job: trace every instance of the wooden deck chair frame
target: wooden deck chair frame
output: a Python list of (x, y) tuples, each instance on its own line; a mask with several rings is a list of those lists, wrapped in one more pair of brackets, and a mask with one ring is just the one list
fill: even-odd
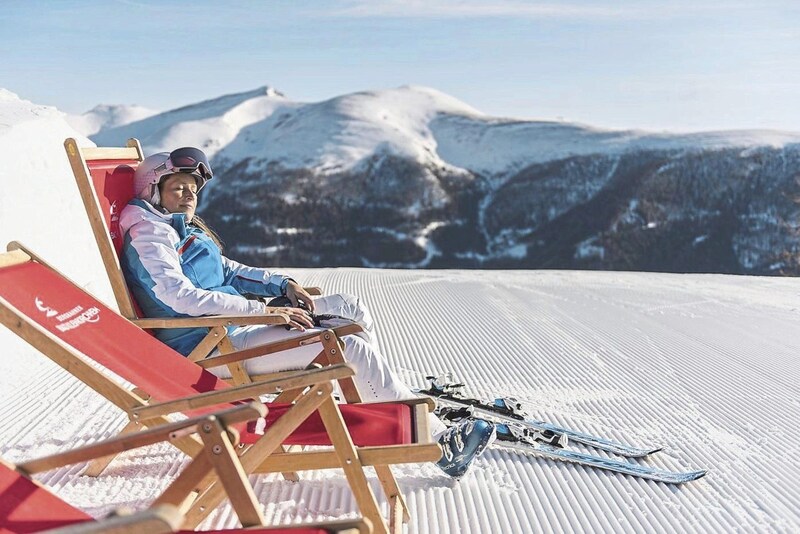
[[(413, 406), (418, 427), (415, 432), (420, 446), (410, 457), (404, 456), (403, 447), (393, 449), (360, 448), (367, 456), (369, 464), (375, 468), (387, 499), (390, 503), (390, 523), (394, 525), (410, 520), (407, 506), (389, 465), (396, 463), (414, 462), (435, 461), (440, 457), (440, 449), (435, 443), (430, 448), (430, 434), (424, 414), (435, 409), (435, 404), (429, 399), (416, 399), (405, 403)], [(287, 457), (259, 453), (264, 456), (261, 464), (248, 464), (249, 468), (264, 473), (280, 472), (289, 480), (298, 480), (295, 471), (336, 468), (336, 455), (332, 452), (296, 452), (289, 454), (287, 448), (282, 448)], [(268, 390), (279, 394), (273, 402), (295, 402), (301, 392), (308, 384), (304, 383), (291, 387), (293, 381), (288, 381), (285, 385)], [(10, 252), (20, 252), (27, 258), (37, 262), (64, 276), (41, 258), (18, 242), (13, 241), (7, 246)], [(141, 407), (127, 411), (132, 420), (121, 432), (135, 431), (140, 428), (142, 413)], [(92, 464), (86, 474), (97, 476), (114, 458), (110, 457)], [(170, 411), (161, 408), (159, 414), (164, 415), (192, 407), (191, 404), (179, 403), (163, 403)], [(219, 358), (246, 357), (258, 357), (258, 347), (248, 350), (217, 357)], [(329, 354), (343, 362), (341, 345), (337, 340)], [(146, 403), (150, 398), (150, 394), (136, 387), (133, 393)], [(333, 378), (342, 386), (343, 381), (352, 377), (353, 373), (339, 373)], [(323, 338), (336, 340), (334, 333), (329, 330), (318, 334)], [(211, 367), (212, 361), (194, 362), (204, 368)], [(155, 408), (150, 406), (147, 413), (154, 413)], [(281, 464), (292, 465), (289, 469), (282, 468)], [(334, 364), (332, 360), (329, 364), (341, 366), (345, 363)], [(217, 493), (214, 498), (219, 499), (221, 494)], [(360, 401), (354, 389), (352, 393)], [(421, 422), (425, 419), (424, 430)], [(272, 461), (273, 456), (279, 460)]]
[[(427, 415), (434, 407), (430, 399), (398, 401), (409, 406), (413, 425), (412, 444), (356, 447), (350, 435), (341, 412), (333, 397), (333, 381), (354, 375), (353, 369), (344, 363), (312, 370), (287, 374), (280, 378), (209, 391), (189, 397), (151, 404), (148, 393), (138, 389), (131, 391), (86, 361), (91, 356), (82, 354), (0, 297), (0, 322), (81, 381), (127, 413), (131, 421), (122, 432), (129, 433), (144, 427), (169, 423), (166, 415), (289, 391), (296, 396), (289, 413), (280, 418), (261, 439), (242, 452), (240, 459), (246, 473), (267, 473), (338, 468), (343, 470), (363, 516), (369, 519), (377, 532), (401, 532), (403, 522), (409, 520), (408, 509), (389, 465), (400, 463), (436, 462), (442, 454), (439, 445), (431, 439)], [(183, 498), (187, 524), (193, 528), (224, 499), (224, 490), (208, 477), (188, 469), (184, 478), (190, 484), (164, 492), (163, 499)], [(280, 446), (314, 411), (319, 413), (334, 450), (327, 449), (298, 452), (280, 452)], [(11, 243), (9, 252), (0, 255), (0, 269), (35, 261), (51, 270), (99, 306), (103, 305), (51, 266), (17, 243)], [(364, 474), (364, 466), (374, 466), (389, 504), (389, 525), (385, 522)], [(201, 450), (198, 441), (190, 438), (179, 438), (172, 443), (194, 458)], [(178, 353), (170, 352), (181, 361), (186, 361)]]
[[(238, 433), (232, 426), (238, 423), (254, 420), (266, 416), (267, 408), (259, 402), (251, 402), (230, 409), (153, 427), (134, 434), (121, 435), (113, 438), (67, 451), (17, 464), (13, 469), (27, 477), (63, 466), (84, 462), (95, 458), (127, 451), (186, 436), (195, 435), (201, 438), (202, 450), (173, 482), (171, 486), (186, 484), (181, 480), (192, 470), (199, 470), (210, 476), (218, 477), (231, 500), (232, 505), (244, 527), (265, 525), (265, 520), (252, 488), (240, 464), (234, 448), (238, 443)], [(157, 499), (159, 505), (175, 507), (179, 510), (182, 500), (176, 499), (173, 492), (172, 499)]]
[[(93, 233), (121, 315), (144, 329), (168, 328), (209, 327), (209, 333), (188, 357), (193, 361), (200, 361), (216, 348), (222, 355), (236, 352), (227, 337), (227, 327), (257, 324), (279, 324), (283, 321), (270, 315), (258, 316), (230, 316), (175, 318), (141, 318), (137, 316), (136, 307), (125, 281), (112, 237), (112, 230), (109, 226), (89, 168), (91, 162), (108, 162), (113, 166), (134, 167), (145, 158), (139, 141), (133, 138), (128, 140), (126, 147), (80, 147), (76, 139), (68, 137), (64, 144)], [(245, 370), (242, 362), (247, 359), (319, 342), (323, 345), (315, 362), (323, 365), (344, 362), (342, 336), (359, 332), (363, 329), (357, 323), (333, 329), (335, 336), (311, 333), (283, 341), (262, 345), (257, 350), (249, 349), (247, 358), (235, 357), (226, 363), (231, 373), (233, 384), (251, 383), (260, 378), (269, 378), (270, 375), (250, 376)], [(352, 379), (345, 379), (340, 385), (344, 396), (350, 402), (359, 402), (359, 395)], [(108, 216), (111, 221), (122, 208), (111, 204)], [(320, 294), (319, 288), (306, 288), (311, 294)]]
[[(192, 531), (178, 530), (182, 517), (180, 511), (175, 507), (167, 505), (158, 505), (146, 510), (132, 515), (79, 523), (60, 528), (43, 531), (39, 534), (165, 534), (175, 532), (182, 534), (188, 534), (202, 531)], [(328, 534), (369, 534), (373, 532), (370, 522), (366, 518), (355, 520), (326, 521), (322, 523), (313, 523), (297, 525), (285, 525), (273, 527), (251, 527), (239, 529), (226, 529), (222, 531), (226, 534), (317, 534), (322, 531)]]
[[(238, 441), (238, 433), (232, 425), (261, 418), (267, 413), (267, 408), (259, 402), (252, 402), (229, 409), (151, 428), (134, 434), (128, 434), (14, 465), (0, 460), (5, 467), (29, 479), (34, 486), (44, 487), (32, 479), (32, 475), (64, 466), (88, 461), (95, 458), (143, 447), (189, 435), (196, 435), (202, 439), (203, 452), (192, 460), (191, 464), (202, 464), (201, 469), (215, 474), (223, 485), (233, 508), (244, 528), (267, 525), (261, 507), (239, 461), (234, 448)], [(119, 515), (109, 519), (76, 523), (48, 531), (52, 534), (73, 534), (93, 532), (148, 533), (175, 532), (184, 521), (179, 508), (182, 502), (169, 502), (159, 498), (159, 503), (144, 511), (128, 515)], [(372, 529), (367, 519), (334, 523), (297, 526), (304, 529), (323, 528), (338, 534), (368, 534)], [(180, 485), (183, 473), (171, 485)], [(54, 494), (51, 499), (59, 499)], [(275, 529), (263, 529), (267, 532)]]

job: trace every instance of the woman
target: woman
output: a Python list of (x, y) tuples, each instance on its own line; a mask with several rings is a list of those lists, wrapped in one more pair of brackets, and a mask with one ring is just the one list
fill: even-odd
[[(128, 284), (146, 317), (265, 314), (274, 311), (259, 300), (248, 299), (244, 295), (287, 298), (292, 306), (279, 308), (290, 317), (291, 332), (282, 327), (258, 325), (238, 327), (229, 332), (230, 342), (239, 350), (287, 338), (314, 327), (311, 313), (338, 315), (360, 323), (365, 333), (346, 337), (345, 359), (356, 368), (355, 383), (365, 401), (387, 401), (414, 398), (414, 394), (394, 373), (378, 349), (369, 312), (356, 296), (340, 295), (313, 298), (288, 275), (240, 264), (223, 256), (215, 236), (195, 214), (198, 194), (213, 174), (204, 152), (186, 146), (169, 153), (164, 152), (148, 156), (135, 171), (134, 190), (136, 197), (121, 211), (119, 223), (124, 239), (122, 266)], [(494, 426), (486, 421), (474, 420), (449, 429), (432, 415), (431, 428), (445, 452), (437, 465), (454, 477), (462, 476), (472, 461), (494, 437)], [(311, 345), (247, 360), (244, 366), (249, 373), (258, 374), (305, 367), (317, 356), (320, 347)], [(186, 356), (207, 334), (206, 328), (157, 329), (156, 337)], [(227, 366), (210, 370), (222, 378), (229, 377)]]

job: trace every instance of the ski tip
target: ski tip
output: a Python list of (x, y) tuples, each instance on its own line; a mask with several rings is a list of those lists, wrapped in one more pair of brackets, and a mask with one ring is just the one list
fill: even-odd
[(649, 476), (649, 474), (639, 475), (643, 478), (649, 478), (658, 482), (674, 485), (679, 485), (697, 480), (708, 474), (706, 470), (696, 470), (698, 471), (678, 472), (664, 472), (653, 474), (656, 476)]
[(634, 452), (626, 456), (630, 458), (644, 458), (653, 454), (655, 454), (664, 450), (663, 446), (657, 448), (645, 449), (641, 449)]
[(703, 477), (707, 474), (707, 470), (699, 470), (695, 471), (684, 473), (684, 478), (683, 482), (689, 482), (697, 480)]

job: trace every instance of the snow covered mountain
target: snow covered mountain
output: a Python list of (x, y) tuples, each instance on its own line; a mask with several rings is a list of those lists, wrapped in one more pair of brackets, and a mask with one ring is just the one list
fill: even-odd
[(158, 111), (135, 105), (105, 105), (101, 104), (90, 110), (80, 115), (67, 115), (66, 120), (72, 127), (81, 132), (87, 136), (92, 135), (103, 129), (108, 129), (138, 121), (158, 113)]
[(433, 267), (579, 268), (746, 273), (800, 272), (793, 257), (798, 252), (794, 179), (800, 169), (800, 134), (769, 131), (708, 132), (683, 135), (604, 130), (569, 123), (491, 118), (449, 96), (430, 88), (412, 87), (354, 93), (315, 103), (296, 103), (270, 87), (220, 97), (100, 131), (90, 137), (100, 145), (120, 145), (129, 137), (139, 137), (148, 153), (188, 145), (203, 147), (213, 159), (217, 177), (207, 190), (200, 210), (226, 239), (230, 256), (261, 264)]

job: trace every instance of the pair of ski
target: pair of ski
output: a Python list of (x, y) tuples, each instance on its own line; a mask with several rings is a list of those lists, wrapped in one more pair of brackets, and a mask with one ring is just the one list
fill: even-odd
[(662, 448), (640, 448), (558, 426), (550, 423), (529, 419), (518, 402), (513, 399), (498, 399), (488, 402), (462, 396), (459, 391), (465, 384), (442, 383), (435, 377), (426, 377), (430, 382), (430, 388), (418, 392), (435, 398), (437, 402), (437, 414), (447, 422), (456, 422), (467, 417), (478, 417), (495, 422), (498, 445), (552, 459), (580, 464), (670, 484), (679, 484), (698, 479), (706, 474), (704, 470), (682, 472), (670, 471), (617, 459), (600, 456), (565, 448), (569, 442), (578, 443), (626, 458), (637, 459), (659, 452)]

